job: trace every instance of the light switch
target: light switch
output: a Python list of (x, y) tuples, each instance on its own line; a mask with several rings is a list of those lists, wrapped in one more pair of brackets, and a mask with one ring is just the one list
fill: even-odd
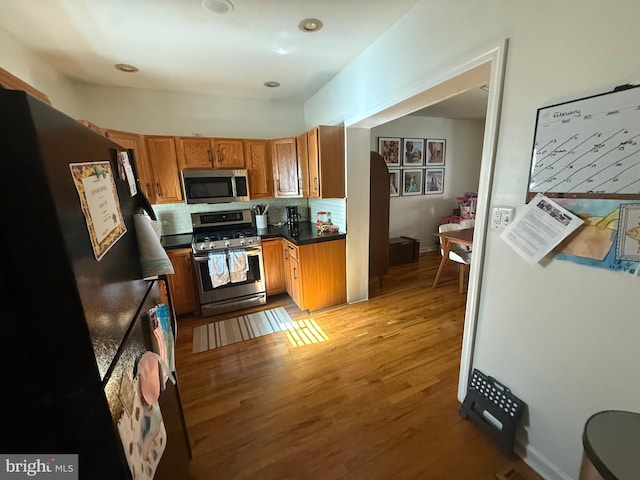
[(513, 220), (515, 208), (511, 207), (493, 207), (492, 212), (492, 216), (491, 225), (492, 229), (498, 229), (505, 228)]

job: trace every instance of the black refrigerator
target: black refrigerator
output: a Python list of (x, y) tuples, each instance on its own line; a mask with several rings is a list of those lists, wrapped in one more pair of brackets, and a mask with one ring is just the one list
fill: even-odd
[[(71, 118), (23, 92), (0, 89), (0, 192), (2, 207), (0, 243), (3, 255), (0, 285), (3, 343), (0, 356), (3, 373), (0, 406), (0, 454), (79, 454), (79, 479), (132, 479), (117, 425), (125, 407), (122, 400), (124, 384), (132, 374), (141, 355), (152, 348), (148, 310), (161, 303), (160, 288), (164, 279), (143, 280), (133, 216), (143, 209), (154, 213), (141, 192), (131, 196), (129, 184), (119, 174), (119, 146)], [(119, 238), (105, 251), (97, 252), (96, 247), (103, 239), (91, 235), (70, 164), (95, 164), (105, 166), (109, 162), (121, 218)], [(190, 451), (177, 385), (169, 382), (158, 398), (166, 430), (166, 447), (155, 472), (155, 479), (186, 478)], [(133, 177), (137, 178), (135, 160), (131, 158)], [(170, 316), (175, 327), (175, 315)]]

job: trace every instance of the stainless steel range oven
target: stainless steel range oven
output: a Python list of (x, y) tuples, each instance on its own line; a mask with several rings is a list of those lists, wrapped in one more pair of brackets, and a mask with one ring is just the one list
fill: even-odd
[(239, 210), (191, 214), (193, 229), (192, 247), (199, 292), (199, 297), (202, 316), (208, 316), (267, 303), (261, 242), (253, 221), (251, 210)]

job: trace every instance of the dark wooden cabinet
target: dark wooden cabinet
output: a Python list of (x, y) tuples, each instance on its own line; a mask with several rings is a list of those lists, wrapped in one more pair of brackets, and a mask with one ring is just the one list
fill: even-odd
[(369, 278), (378, 277), (381, 284), (384, 275), (388, 273), (389, 261), (389, 220), (390, 198), (390, 187), (388, 169), (382, 155), (372, 151), (370, 155), (370, 201), (369, 224)]

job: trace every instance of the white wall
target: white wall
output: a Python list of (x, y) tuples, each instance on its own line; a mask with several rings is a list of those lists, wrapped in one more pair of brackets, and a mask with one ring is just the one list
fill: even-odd
[(390, 197), (390, 237), (406, 236), (420, 240), (420, 251), (437, 249), (436, 240), (433, 234), (438, 231), (438, 225), (442, 223), (442, 216), (450, 215), (453, 209), (458, 207), (457, 197), (469, 191), (477, 192), (481, 160), (484, 125), (484, 120), (455, 120), (443, 118), (412, 116), (406, 116), (371, 129), (371, 150), (378, 151), (378, 137), (421, 138), (437, 138), (446, 140), (445, 157), (444, 194)]
[[(523, 206), (527, 185), (536, 108), (606, 91), (619, 84), (640, 83), (640, 60), (638, 56), (640, 3), (632, 0), (542, 0), (535, 2), (504, 0), (473, 1), (420, 0), (410, 12), (304, 105), (307, 125), (340, 118), (350, 125), (415, 94), (426, 85), (436, 85), (465, 63), (509, 39), (499, 140), (490, 202), (495, 205), (513, 205), (518, 212)], [(554, 260), (548, 267), (526, 265), (494, 232), (488, 232), (473, 366), (503, 381), (528, 404), (528, 411), (517, 440), (526, 447), (526, 460), (547, 478), (577, 479), (582, 452), (581, 435), (585, 422), (592, 413), (606, 409), (639, 410), (640, 330), (636, 300), (640, 279)], [(349, 196), (348, 203), (368, 203), (365, 195)], [(381, 59), (390, 59), (401, 68), (381, 68)]]
[(102, 127), (146, 134), (190, 136), (196, 134), (212, 137), (264, 138), (268, 139), (297, 135), (305, 131), (302, 105), (294, 103), (176, 93), (138, 89), (103, 87), (86, 84), (77, 84), (76, 89), (82, 108), (83, 117)]
[(73, 85), (69, 80), (26, 48), (11, 34), (0, 27), (0, 66), (9, 72), (47, 95), (51, 102), (52, 106), (74, 118), (78, 118), (78, 106)]

